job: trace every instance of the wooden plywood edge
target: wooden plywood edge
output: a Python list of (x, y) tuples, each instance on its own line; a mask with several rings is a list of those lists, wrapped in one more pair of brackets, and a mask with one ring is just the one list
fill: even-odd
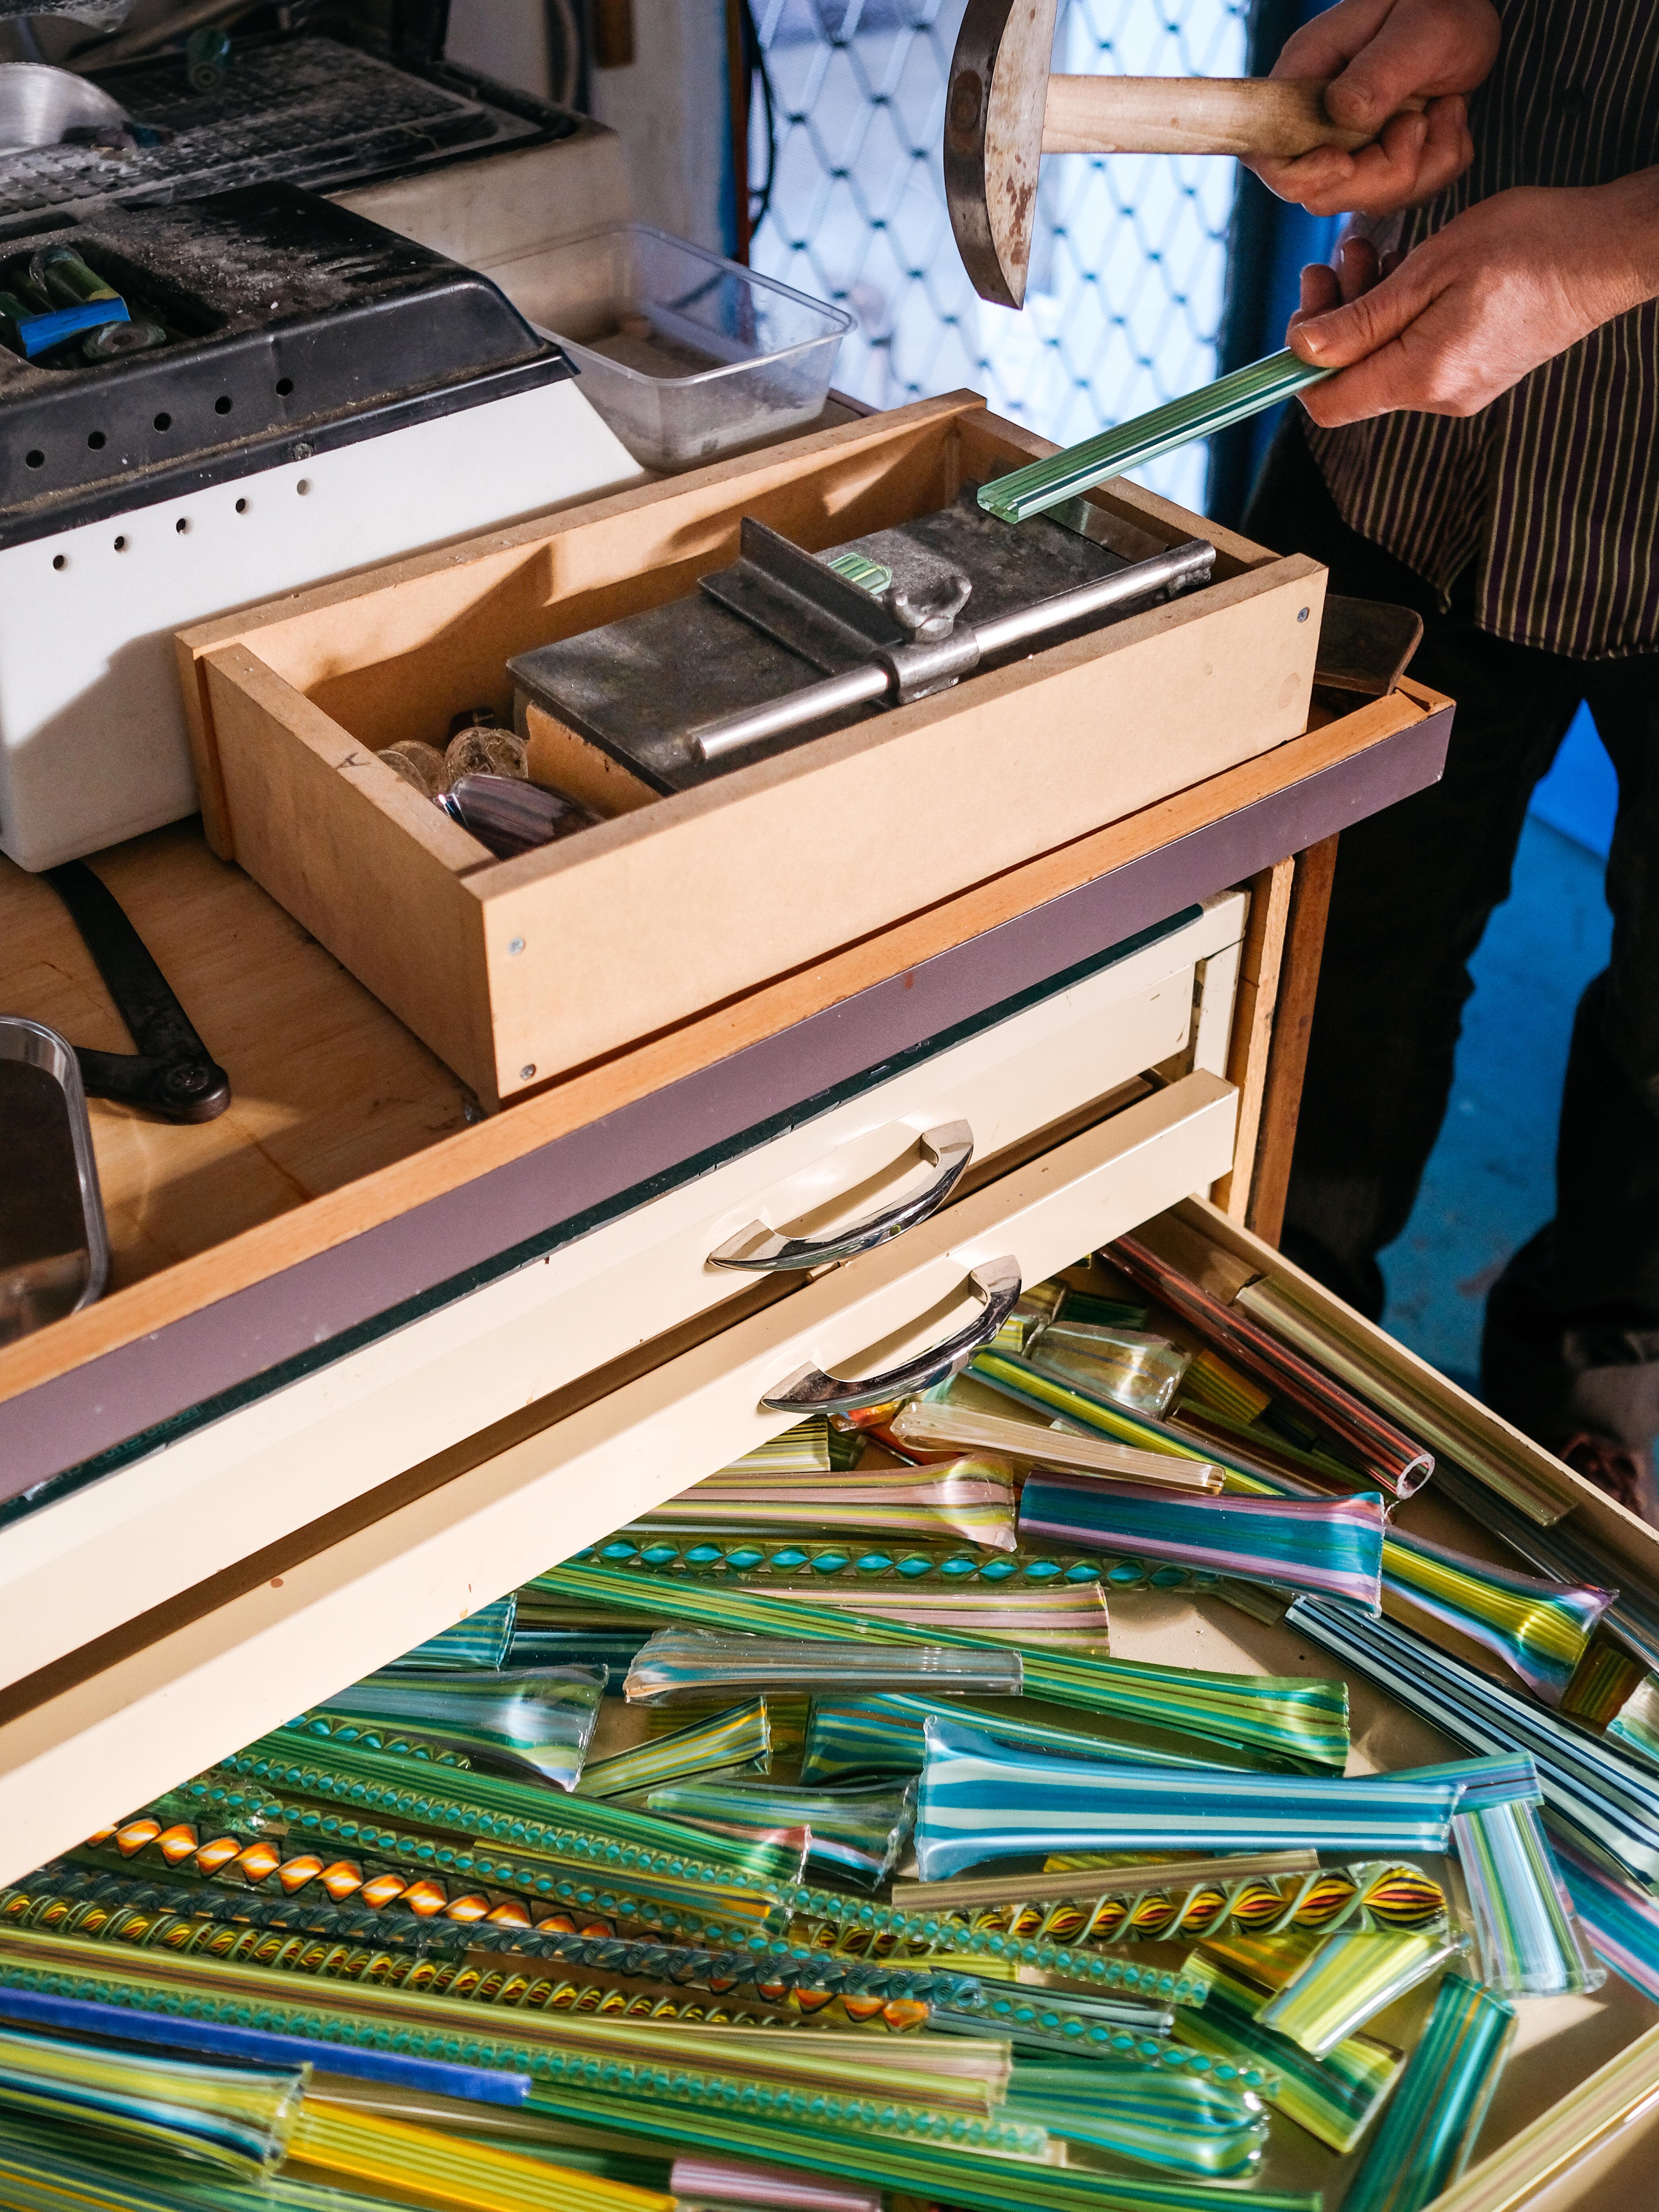
[(968, 890), (552, 1086), (495, 1117), (249, 1231), (0, 1352), (0, 1402), (8, 1400), (486, 1174), (680, 1079), (1222, 818), (1347, 760), (1424, 719), (1423, 708), (1399, 692)]
[(1280, 1236), (1289, 1192), (1297, 1123), (1311, 1038), (1325, 931), (1333, 884), (1339, 838), (1333, 835), (1296, 856), (1286, 921), (1284, 953), (1278, 1001), (1270, 1027), (1248, 1204), (1239, 1215), (1254, 1232), (1275, 1245)]
[(1241, 1097), (1234, 1170), (1214, 1188), (1213, 1202), (1233, 1218), (1244, 1220), (1249, 1206), (1257, 1141), (1266, 1081), (1296, 862), (1290, 856), (1252, 879), (1250, 912), (1242, 950), (1227, 1072)]
[(234, 838), (213, 732), (211, 706), (208, 696), (206, 671), (200, 658), (186, 650), (182, 639), (176, 635), (174, 641), (192, 765), (199, 802), (204, 836), (210, 850), (220, 859), (229, 862), (235, 859)]

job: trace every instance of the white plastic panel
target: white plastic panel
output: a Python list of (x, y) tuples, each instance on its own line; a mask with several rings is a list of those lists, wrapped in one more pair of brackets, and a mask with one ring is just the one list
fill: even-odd
[(191, 814), (198, 805), (173, 642), (176, 630), (215, 614), (637, 481), (643, 473), (572, 380), (561, 381), (0, 551), (0, 848), (27, 869), (40, 870)]

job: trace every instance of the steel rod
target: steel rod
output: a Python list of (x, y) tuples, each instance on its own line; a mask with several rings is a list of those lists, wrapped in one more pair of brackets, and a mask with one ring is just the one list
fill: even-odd
[[(1214, 547), (1196, 538), (1031, 606), (996, 618), (974, 629), (959, 623), (955, 635), (976, 646), (979, 659), (998, 654), (1119, 605), (1168, 590), (1185, 588), (1206, 578), (1214, 562)], [(702, 726), (688, 740), (695, 756), (706, 762), (717, 760), (837, 713), (876, 701), (894, 701), (904, 696), (906, 654), (916, 648), (899, 647), (880, 659)]]

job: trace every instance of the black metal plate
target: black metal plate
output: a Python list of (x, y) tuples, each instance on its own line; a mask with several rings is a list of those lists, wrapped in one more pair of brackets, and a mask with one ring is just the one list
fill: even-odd
[[(747, 623), (702, 592), (519, 656), (508, 667), (525, 696), (663, 794), (697, 787), (750, 761), (792, 748), (881, 711), (873, 707), (845, 713), (790, 732), (764, 750), (710, 763), (690, 750), (690, 733), (711, 721), (788, 695), (820, 679), (821, 668)], [(1034, 605), (1127, 565), (1124, 558), (1044, 518), (1012, 526), (981, 511), (971, 484), (954, 503), (892, 530), (870, 533), (825, 552), (857, 551), (895, 568), (907, 543), (952, 563), (973, 578), (973, 589), (962, 618), (975, 623)], [(1074, 632), (1057, 632), (1045, 646)], [(1100, 628), (1098, 618), (1077, 628)]]

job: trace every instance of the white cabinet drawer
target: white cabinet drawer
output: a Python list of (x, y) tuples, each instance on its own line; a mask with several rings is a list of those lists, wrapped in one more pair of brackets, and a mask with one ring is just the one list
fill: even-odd
[[(1043, 1278), (1223, 1173), (1231, 1158), (1237, 1094), (1217, 1075), (1197, 1070), (970, 1194), (894, 1243), (806, 1282), (800, 1290), (552, 1425), (479, 1462), (351, 1535), (295, 1563), (0, 1725), (0, 1880), (9, 1879), (542, 1570), (787, 1425), (789, 1416), (764, 1412), (759, 1401), (803, 1364), (864, 1375), (953, 1332), (969, 1270), (1010, 1255), (1028, 1282)], [(52, 1602), (51, 1577), (40, 1575), (36, 1602)]]
[[(1220, 894), (1175, 927), (1070, 983), (836, 1100), (808, 1103), (797, 1121), (630, 1207), (534, 1261), (471, 1291), (18, 1522), (0, 1534), (0, 1684), (14, 1682), (729, 1298), (755, 1279), (708, 1265), (708, 1255), (759, 1216), (780, 1228), (809, 1207), (868, 1216), (924, 1179), (915, 1139), (930, 1127), (966, 1121), (979, 1161), (991, 1158), (1189, 1047), (1197, 975), (1205, 981), (1192, 1057), (1217, 1073), (1223, 1063), (1247, 894)], [(1231, 1164), (1225, 1159), (1175, 1191), (1200, 1188)]]

